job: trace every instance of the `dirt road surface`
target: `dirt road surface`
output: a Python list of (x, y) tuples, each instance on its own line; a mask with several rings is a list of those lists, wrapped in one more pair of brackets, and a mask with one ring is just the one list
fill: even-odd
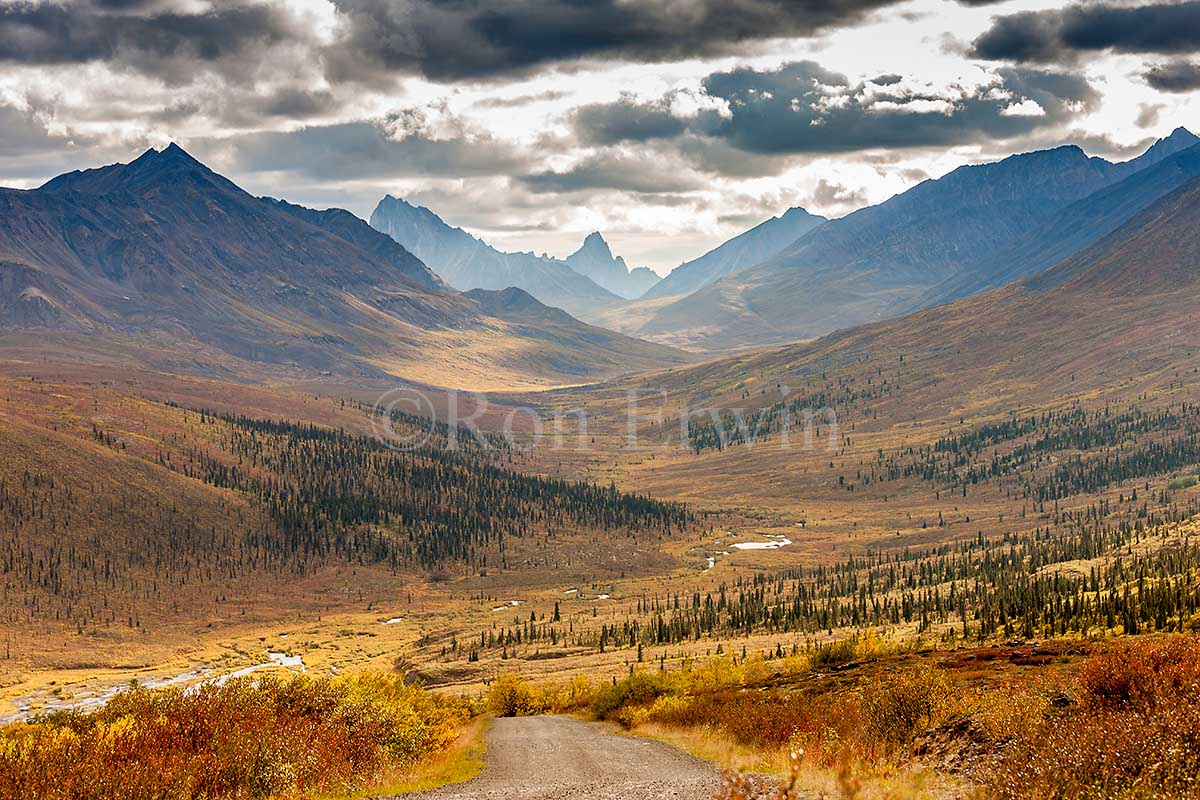
[(486, 765), (481, 775), (471, 782), (429, 792), (405, 795), (403, 800), (663, 800), (713, 800), (720, 785), (719, 772), (712, 766), (663, 743), (617, 734), (600, 725), (560, 716), (495, 719), (487, 737)]

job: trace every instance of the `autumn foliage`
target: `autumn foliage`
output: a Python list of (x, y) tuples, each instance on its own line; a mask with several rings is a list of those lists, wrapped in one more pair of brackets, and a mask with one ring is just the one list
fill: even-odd
[(64, 712), (0, 729), (0, 799), (5, 800), (86, 800), (120, 797), (126, 800), (199, 797), (221, 799), (342, 794), (367, 786), (450, 746), (469, 711), (461, 702), (441, 699), (404, 683), (398, 676), (378, 674), (336, 679), (315, 679), (303, 676), (204, 685), (192, 690), (131, 688), (94, 713)]
[(1079, 671), (1072, 703), (1047, 707), (1012, 733), (998, 764), (985, 779), (998, 798), (1119, 797), (1129, 798), (1196, 797), (1200, 772), (1200, 640), (1190, 635), (1126, 640), (1091, 657)]

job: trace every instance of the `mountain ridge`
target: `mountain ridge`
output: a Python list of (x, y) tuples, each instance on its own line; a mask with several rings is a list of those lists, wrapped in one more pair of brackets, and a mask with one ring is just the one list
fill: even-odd
[(1194, 137), (1182, 129), (1149, 149), (1141, 157), (1117, 164), (1089, 156), (1075, 144), (1011, 156), (995, 163), (961, 166), (941, 178), (927, 180), (898, 196), (820, 226), (768, 261), (730, 275), (659, 309), (648, 319), (625, 330), (633, 334), (686, 347), (719, 351), (754, 345), (815, 338), (830, 331), (876, 321), (916, 307), (938, 286), (966, 273), (1008, 245), (1023, 238), (1063, 208), (1167, 158)]
[(486, 314), (478, 302), (455, 292), (400, 244), (343, 209), (320, 211), (250, 195), (176, 146), (144, 153), (132, 162), (65, 174), (33, 190), (0, 189), (0, 332), (8, 341), (37, 346), (35, 331), (88, 335), (88, 349), (146, 353), (158, 363), (261, 377), (264, 370), (381, 378), (401, 376), (423, 381), (438, 374), (429, 365), (437, 363), (448, 380), (488, 381), (508, 376), (521, 385), (572, 383), (660, 363), (678, 363), (682, 357), (674, 351), (589, 326), (570, 318), (556, 320), (554, 330), (538, 331), (530, 319), (513, 322)]
[(812, 341), (742, 352), (655, 376), (665, 391), (682, 395), (679, 402), (719, 402), (718, 397), (740, 407), (749, 399), (742, 391), (750, 376), (761, 386), (788, 385), (820, 374), (846, 384), (871, 385), (882, 367), (903, 372), (903, 392), (895, 385), (871, 404), (878, 418), (955, 420), (963, 415), (1012, 414), (1012, 410), (1062, 402), (1063, 397), (1086, 396), (1100, 404), (1108, 392), (1129, 396), (1176, 383), (1181, 373), (1200, 369), (1200, 315), (1195, 314), (1195, 293), (1200, 290), (1200, 241), (1193, 232), (1200, 223), (1200, 179), (1199, 175), (1182, 184), (1088, 247), (1032, 276), (949, 303), (914, 311), (902, 316), (831, 333)]

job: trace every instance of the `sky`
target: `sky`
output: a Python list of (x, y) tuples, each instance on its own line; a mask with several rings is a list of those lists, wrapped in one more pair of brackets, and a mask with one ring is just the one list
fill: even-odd
[(1055, 4), (1028, 0), (404, 0), (79, 0), (0, 0), (0, 184), (29, 189), (64, 171), (123, 161), (173, 141), (250, 191), (320, 208), (340, 206), (366, 218), (384, 193), (405, 197), (501, 248), (567, 256), (593, 229), (603, 232), (617, 254), (662, 273), (791, 206), (835, 218), (963, 165), (1068, 143), (1113, 161), (1131, 157), (1179, 125), (1200, 132), (1200, 2)]

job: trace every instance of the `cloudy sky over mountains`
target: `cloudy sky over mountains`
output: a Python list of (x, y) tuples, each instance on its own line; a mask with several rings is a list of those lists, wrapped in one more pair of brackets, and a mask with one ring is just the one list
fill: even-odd
[(1178, 125), (1200, 128), (1200, 2), (1142, 4), (848, 0), (455, 0), (316, 0), (238, 3), (197, 0), (109, 0), (38, 2), (0, 0), (0, 184), (31, 187), (62, 171), (125, 159), (173, 140), (252, 191), (320, 207), (339, 204), (365, 217), (384, 192), (405, 196), (504, 248), (569, 253), (589, 230), (600, 229), (628, 261), (664, 271), (738, 231), (794, 205), (836, 216), (964, 164), (1069, 141), (1108, 158), (1127, 158)]

